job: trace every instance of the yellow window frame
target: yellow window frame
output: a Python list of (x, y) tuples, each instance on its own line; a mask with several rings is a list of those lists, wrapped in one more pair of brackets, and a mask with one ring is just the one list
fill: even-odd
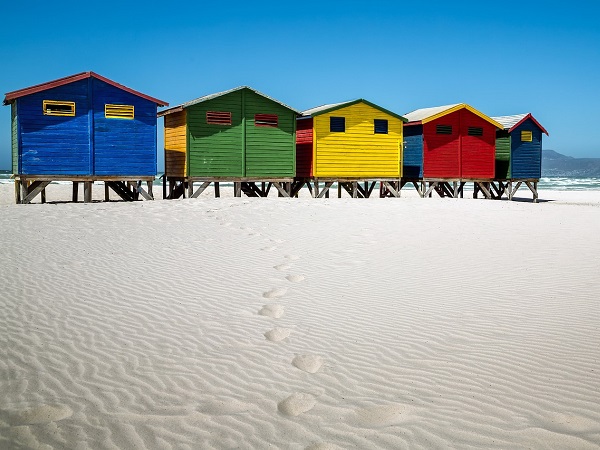
[(532, 142), (533, 138), (533, 134), (532, 131), (523, 130), (522, 132), (521, 130), (521, 141), (524, 142)]
[[(43, 114), (53, 116), (75, 116), (75, 102), (67, 101), (43, 100)], [(53, 110), (52, 106), (68, 107), (70, 110)]]
[(112, 104), (105, 104), (105, 118), (120, 119), (124, 119), (131, 120), (135, 118), (135, 109), (134, 105)]

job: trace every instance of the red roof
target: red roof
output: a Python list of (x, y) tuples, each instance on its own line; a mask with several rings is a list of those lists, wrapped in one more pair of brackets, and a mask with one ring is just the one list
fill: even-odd
[(93, 72), (89, 71), (90, 72), (84, 72), (44, 83), (11, 92), (5, 94), (3, 104), (7, 105), (17, 98), (43, 91), (49, 89), (64, 85), (88, 78), (93, 77), (132, 94), (153, 102), (160, 106), (169, 106), (167, 102), (148, 96), (111, 80)]

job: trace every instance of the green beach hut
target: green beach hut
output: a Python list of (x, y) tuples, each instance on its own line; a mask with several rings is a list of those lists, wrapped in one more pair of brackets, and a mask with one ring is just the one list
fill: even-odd
[[(266, 196), (270, 187), (275, 186), (282, 195), (289, 195), (289, 189), (295, 175), (296, 153), (295, 146), (296, 118), (300, 113), (294, 109), (246, 85), (229, 90), (205, 96), (159, 112), (158, 117), (164, 117), (165, 172), (163, 186), (170, 185), (167, 199), (185, 195), (185, 185), (190, 197), (196, 197), (213, 182), (218, 196), (218, 182), (234, 182), (236, 196), (240, 196), (242, 191), (251, 196)], [(202, 182), (201, 186), (194, 192), (194, 182)]]

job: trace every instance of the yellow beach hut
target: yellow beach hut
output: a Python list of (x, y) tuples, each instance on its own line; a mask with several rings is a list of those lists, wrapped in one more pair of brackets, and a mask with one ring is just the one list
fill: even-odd
[[(314, 183), (315, 191), (313, 195), (319, 197), (325, 196), (329, 188), (336, 182), (354, 197), (369, 197), (377, 181), (387, 186), (390, 182), (398, 182), (402, 176), (403, 134), (403, 123), (408, 120), (401, 116), (363, 99), (325, 105), (303, 111), (302, 116), (297, 119), (296, 152), (296, 187), (306, 184)], [(325, 182), (325, 189), (319, 193), (319, 182)], [(396, 189), (389, 187), (397, 193)]]

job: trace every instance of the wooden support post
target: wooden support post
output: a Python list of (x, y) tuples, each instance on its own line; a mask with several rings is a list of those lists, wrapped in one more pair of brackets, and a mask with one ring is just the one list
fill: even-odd
[(234, 182), (234, 197), (241, 197), (241, 182)]
[(340, 183), (339, 180), (337, 184), (338, 198), (341, 198), (342, 183)]
[(46, 190), (45, 188), (41, 190), (41, 203), (44, 204), (46, 203)]
[(28, 187), (28, 183), (27, 179), (22, 179), (21, 182), (21, 202), (24, 203), (28, 203), (24, 200), (27, 198), (29, 192)]
[(453, 181), (453, 198), (458, 198), (458, 183), (457, 181)]
[(154, 200), (153, 191), (153, 181), (147, 181), (147, 192), (150, 198), (150, 200)]
[(79, 183), (75, 181), (73, 183), (73, 187), (72, 200), (74, 203), (78, 202), (78, 189)]
[(108, 185), (106, 181), (104, 183), (104, 194), (105, 192), (104, 198), (105, 196), (104, 200), (107, 202), (111, 200), (110, 199), (109, 190), (110, 190)]
[(214, 186), (215, 198), (220, 198), (220, 186), (219, 182), (214, 182)]
[(167, 178), (164, 174), (162, 180), (162, 198), (165, 199), (167, 198)]
[[(190, 198), (196, 198), (194, 197), (193, 197), (194, 191), (194, 186), (193, 188), (194, 183), (192, 180), (188, 180), (188, 184), (187, 188), (188, 192), (188, 197)], [(183, 191), (184, 193), (183, 198), (185, 198), (185, 185)]]
[(21, 181), (19, 180), (15, 180), (15, 202), (16, 204), (20, 204), (21, 202)]
[(175, 186), (175, 182), (172, 180), (170, 180), (168, 181), (169, 185), (169, 194), (168, 198), (171, 199), (173, 199), (173, 197)]
[(93, 182), (89, 181), (85, 181), (84, 184), (84, 203), (88, 203), (92, 202), (92, 188)]
[(391, 195), (392, 196), (398, 198), (401, 196), (400, 191), (395, 189), (392, 182), (384, 181), (381, 182), (381, 183), (388, 191)]
[(323, 191), (320, 192), (317, 198), (322, 198), (326, 195), (333, 184), (333, 182), (325, 182), (325, 185)]
[(428, 197), (431, 198), (432, 196), (432, 191), (437, 187), (438, 183), (437, 181), (433, 182), (429, 182), (429, 186), (427, 190), (424, 195), (424, 197)]
[(288, 191), (287, 186), (285, 186), (285, 183), (273, 182), (272, 185), (277, 189), (279, 193), (279, 197), (290, 197), (290, 193)]
[(319, 192), (319, 183), (318, 181), (314, 181), (314, 194), (313, 198), (318, 198), (320, 197)]

